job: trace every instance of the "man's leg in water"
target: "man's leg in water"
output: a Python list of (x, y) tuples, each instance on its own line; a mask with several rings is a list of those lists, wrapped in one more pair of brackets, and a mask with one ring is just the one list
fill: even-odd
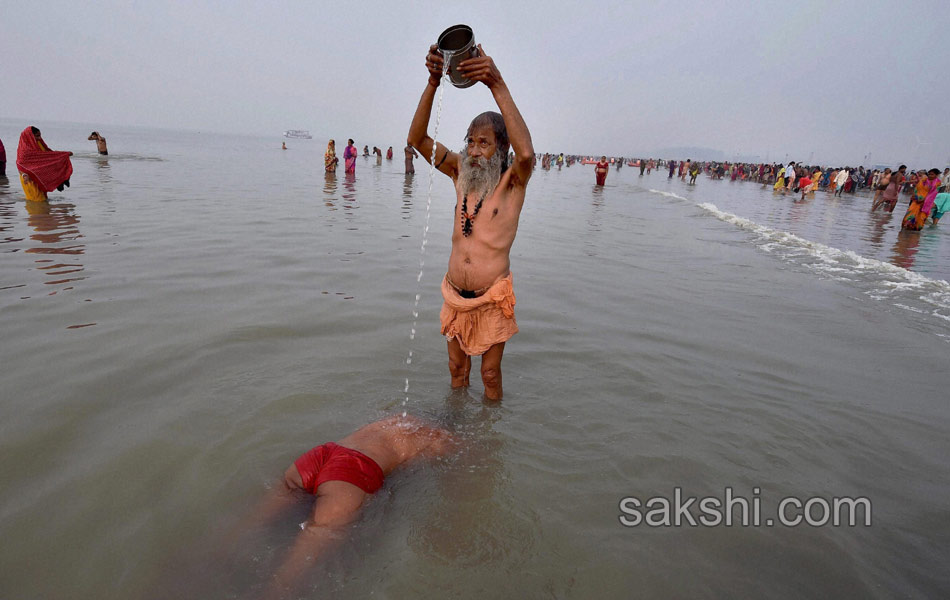
[(502, 381), (501, 364), (505, 343), (503, 342), (492, 346), (482, 355), (481, 366), (481, 375), (485, 390), (486, 397), (491, 400), (500, 400), (502, 397)]
[(460, 345), (457, 339), (454, 338), (448, 342), (448, 348), (449, 366), (452, 388), (466, 387), (469, 386), (469, 376), (471, 368), (471, 357), (465, 354)]

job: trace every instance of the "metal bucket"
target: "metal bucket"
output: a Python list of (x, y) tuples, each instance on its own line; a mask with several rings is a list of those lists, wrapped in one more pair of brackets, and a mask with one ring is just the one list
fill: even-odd
[(439, 36), (437, 46), (443, 57), (450, 52), (448, 78), (455, 87), (462, 88), (470, 87), (476, 82), (465, 77), (457, 68), (461, 61), (479, 56), (479, 52), (476, 46), (472, 29), (468, 26), (460, 24), (448, 28)]

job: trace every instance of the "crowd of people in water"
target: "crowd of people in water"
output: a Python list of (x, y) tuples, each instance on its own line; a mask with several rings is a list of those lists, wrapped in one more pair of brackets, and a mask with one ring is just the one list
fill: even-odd
[[(897, 168), (827, 167), (791, 162), (787, 164), (678, 160), (616, 157), (543, 153), (535, 155), (536, 163), (543, 170), (559, 169), (577, 164), (594, 165), (596, 184), (602, 186), (611, 167), (619, 170), (625, 165), (639, 169), (639, 176), (651, 175), (654, 170), (666, 172), (668, 179), (677, 178), (693, 186), (701, 174), (713, 179), (756, 183), (766, 186), (771, 185), (775, 192), (800, 194), (803, 200), (807, 195), (822, 191), (838, 196), (864, 191), (872, 193), (872, 210), (894, 211), (901, 195), (908, 196), (908, 207), (902, 222), (902, 229), (919, 230), (929, 221), (935, 226), (950, 208), (950, 169), (910, 170), (903, 164)], [(21, 182), (28, 200), (45, 201), (48, 192), (68, 186), (72, 169), (68, 159), (72, 153), (51, 151), (36, 127), (27, 127), (21, 135), (17, 163)], [(359, 153), (353, 139), (348, 139), (343, 155), (345, 173), (354, 174)], [(326, 173), (336, 173), (339, 163), (334, 139), (330, 139), (324, 157), (324, 165)], [(415, 174), (413, 159), (420, 156), (410, 144), (404, 147), (405, 174)], [(380, 147), (364, 145), (362, 157), (375, 156), (376, 165), (381, 165), (384, 155)], [(105, 138), (96, 131), (87, 138), (96, 142), (99, 154), (108, 155)], [(0, 177), (5, 176), (6, 158), (4, 147), (0, 141)], [(394, 151), (390, 145), (385, 153), (385, 160), (393, 161)]]
[(559, 169), (577, 164), (591, 164), (595, 166), (596, 185), (603, 186), (611, 166), (619, 170), (625, 165), (639, 168), (639, 176), (650, 175), (655, 170), (665, 169), (668, 179), (676, 178), (695, 186), (698, 175), (704, 174), (714, 180), (727, 178), (732, 181), (751, 182), (772, 187), (775, 192), (801, 194), (801, 199), (820, 190), (838, 196), (865, 190), (873, 193), (871, 211), (882, 210), (893, 212), (901, 195), (908, 196), (908, 207), (902, 221), (902, 230), (920, 230), (929, 221), (935, 226), (950, 208), (950, 169), (908, 170), (907, 165), (900, 165), (897, 169), (842, 166), (828, 167), (801, 164), (794, 161), (784, 164), (652, 159), (602, 156), (598, 159), (588, 156), (544, 153), (537, 156), (538, 162), (543, 170)]
[[(356, 160), (359, 154), (353, 139), (348, 139), (343, 155), (344, 161), (344, 170), (346, 174), (355, 174)], [(330, 138), (324, 156), (325, 173), (336, 173), (339, 162), (336, 152), (335, 140)], [(415, 174), (413, 159), (419, 156), (411, 146), (407, 145), (404, 149), (405, 161), (405, 174)], [(367, 158), (373, 155), (377, 166), (382, 164), (383, 154), (380, 148), (374, 146), (371, 154), (368, 145), (364, 145), (362, 155)], [(394, 157), (393, 147), (389, 146), (385, 154), (386, 161), (391, 161)]]

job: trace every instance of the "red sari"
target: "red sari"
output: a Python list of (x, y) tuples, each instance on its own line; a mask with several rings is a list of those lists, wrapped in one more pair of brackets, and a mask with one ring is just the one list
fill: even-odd
[(73, 170), (69, 156), (70, 152), (60, 151), (53, 151), (42, 146), (32, 132), (32, 127), (26, 127), (21, 134), (17, 151), (17, 159), (16, 164), (19, 171), (28, 175), (41, 191), (46, 192), (54, 191), (71, 177)]
[(596, 163), (595, 169), (596, 179), (596, 185), (601, 186), (605, 184), (607, 173), (609, 169), (609, 165), (606, 161), (601, 161)]

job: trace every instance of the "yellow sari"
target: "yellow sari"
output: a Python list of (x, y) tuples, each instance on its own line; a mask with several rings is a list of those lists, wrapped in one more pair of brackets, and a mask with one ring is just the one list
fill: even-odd
[(785, 181), (784, 176), (785, 170), (783, 167), (778, 173), (777, 179), (775, 184), (772, 190), (777, 190), (781, 189), (785, 187)]
[(20, 181), (24, 191), (27, 200), (34, 202), (44, 202), (48, 200), (46, 192), (41, 190), (36, 183), (31, 180), (27, 179), (25, 174), (21, 173), (20, 176)]
[(338, 160), (335, 153), (335, 143), (331, 140), (328, 144), (325, 154), (325, 172), (332, 173), (336, 171)]

